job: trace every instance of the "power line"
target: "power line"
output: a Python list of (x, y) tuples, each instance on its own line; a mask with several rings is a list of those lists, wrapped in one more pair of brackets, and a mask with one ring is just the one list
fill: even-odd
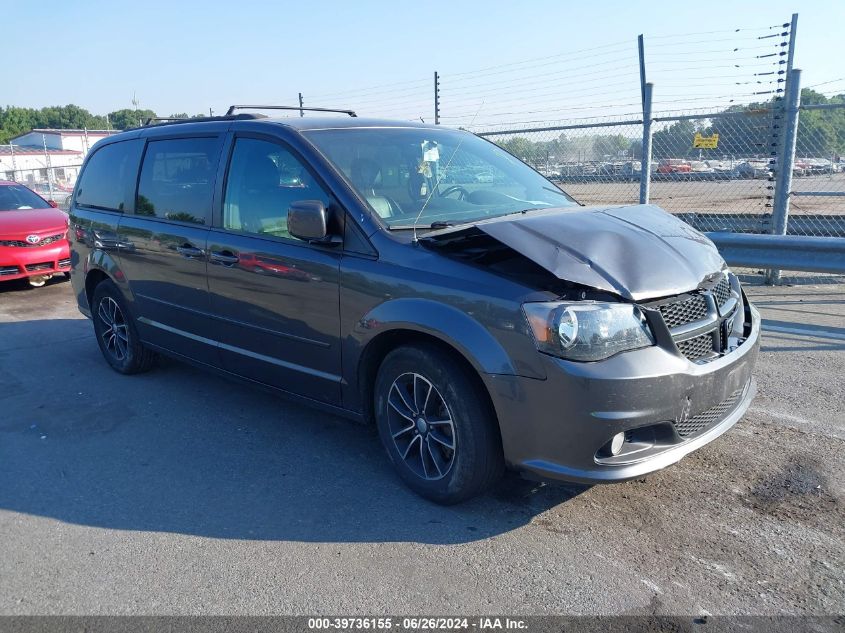
[(627, 41), (612, 43), (589, 48), (563, 52), (553, 55), (528, 59), (495, 66), (486, 67), (464, 72), (451, 74), (452, 78), (461, 76), (472, 75), (489, 70), (498, 70), (503, 68), (526, 64), (536, 61), (540, 61), (554, 59), (579, 53), (585, 53), (607, 48), (628, 46), (632, 45)]
[(807, 86), (804, 86), (804, 88), (813, 88), (834, 83), (845, 81), (845, 77), (835, 79), (815, 84)]

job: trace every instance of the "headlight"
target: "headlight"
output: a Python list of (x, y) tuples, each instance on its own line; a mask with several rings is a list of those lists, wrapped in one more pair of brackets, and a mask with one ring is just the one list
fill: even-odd
[(548, 302), (523, 304), (523, 308), (539, 350), (566, 359), (581, 361), (594, 361), (604, 359), (621, 352), (655, 345), (655, 340), (642, 312), (637, 306), (631, 304), (584, 302), (575, 303)]

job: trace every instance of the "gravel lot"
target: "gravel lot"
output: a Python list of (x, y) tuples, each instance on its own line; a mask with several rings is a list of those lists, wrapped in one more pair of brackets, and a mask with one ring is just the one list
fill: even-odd
[(535, 485), (510, 477), (492, 494), (458, 507), (440, 508), (408, 492), (391, 473), (373, 431), (170, 361), (144, 376), (122, 377), (108, 369), (95, 343), (90, 323), (76, 311), (68, 282), (57, 281), (35, 291), (13, 282), (0, 287), (0, 614), (379, 614), (565, 613), (584, 614), (828, 614), (845, 612), (845, 283), (749, 289), (764, 315), (766, 332), (758, 370), (759, 395), (746, 418), (725, 436), (666, 471), (630, 483), (590, 488)]
[[(763, 179), (751, 180), (741, 180), (676, 182), (656, 181), (651, 183), (650, 202), (670, 212), (743, 213), (771, 213), (771, 201), (766, 196), (773, 196), (773, 183)], [(594, 183), (560, 183), (560, 187), (580, 201), (588, 205), (615, 204), (636, 204), (639, 199), (639, 183), (610, 182)], [(806, 214), (845, 215), (845, 197), (839, 196), (812, 197), (796, 195), (791, 198), (791, 215)], [(812, 192), (827, 191), (845, 193), (845, 173), (794, 178), (792, 190), (798, 192)]]

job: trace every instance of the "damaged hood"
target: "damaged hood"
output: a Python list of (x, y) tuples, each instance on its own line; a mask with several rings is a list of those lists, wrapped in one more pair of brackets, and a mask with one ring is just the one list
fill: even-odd
[(701, 233), (658, 207), (651, 205), (633, 205), (621, 207), (564, 208), (541, 210), (505, 216), (435, 232), (428, 235), (454, 233), (474, 227), (536, 263), (560, 279), (614, 293), (633, 301), (677, 294), (695, 289), (711, 275), (725, 268), (725, 263), (712, 242)]

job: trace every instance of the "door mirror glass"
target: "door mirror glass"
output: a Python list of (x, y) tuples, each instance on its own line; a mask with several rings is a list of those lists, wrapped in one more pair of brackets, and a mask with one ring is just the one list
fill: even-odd
[(322, 201), (314, 200), (304, 200), (291, 203), (287, 216), (288, 233), (292, 236), (305, 241), (321, 241), (326, 239), (328, 233), (327, 228), (327, 211)]

